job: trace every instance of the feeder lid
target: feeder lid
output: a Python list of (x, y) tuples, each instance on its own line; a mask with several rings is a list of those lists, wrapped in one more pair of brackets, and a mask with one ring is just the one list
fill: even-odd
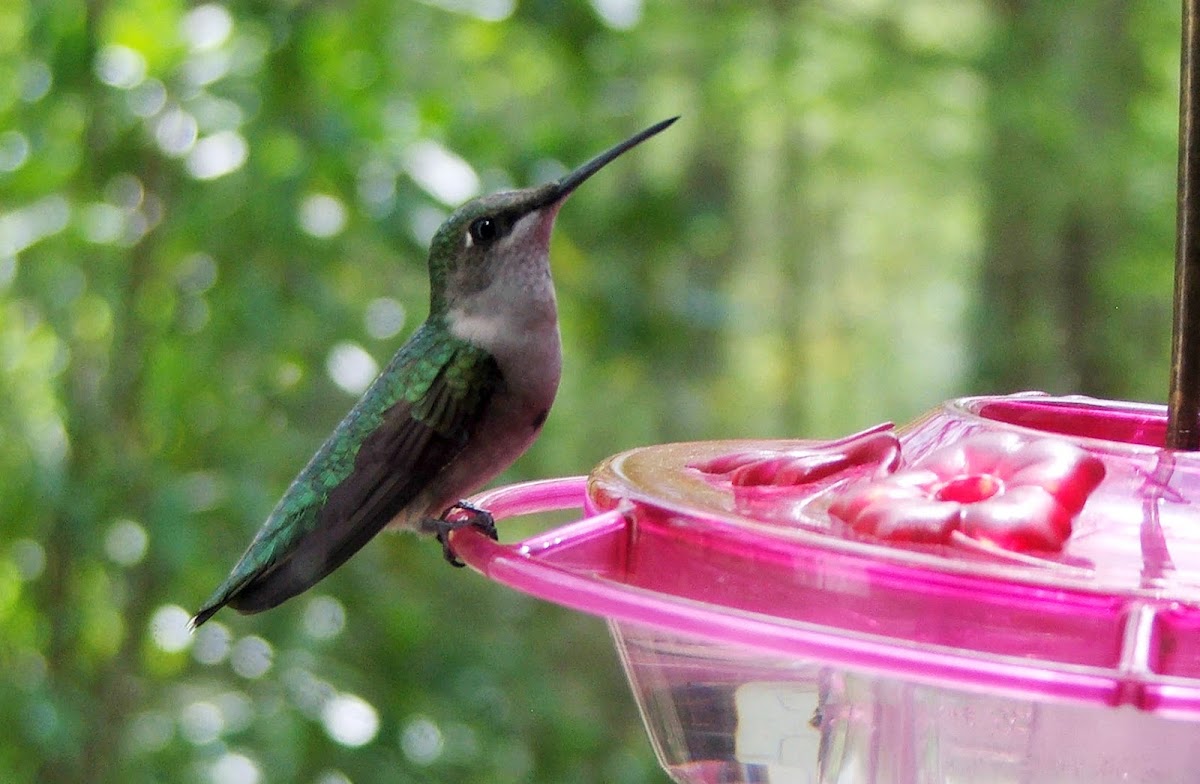
[(1200, 515), (1192, 507), (1200, 494), (1200, 455), (1162, 449), (1167, 417), (1164, 407), (1030, 394), (953, 400), (898, 431), (887, 424), (838, 441), (750, 440), (670, 444), (633, 450), (607, 459), (587, 477), (502, 488), (475, 499), (498, 517), (583, 506), (588, 517), (515, 545), (500, 545), (468, 530), (455, 534), (454, 545), (462, 560), (496, 581), (575, 609), (735, 644), (916, 680), (1200, 716)]

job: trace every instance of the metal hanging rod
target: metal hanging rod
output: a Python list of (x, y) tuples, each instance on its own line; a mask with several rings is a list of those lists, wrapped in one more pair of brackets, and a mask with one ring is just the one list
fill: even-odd
[(1166, 446), (1173, 449), (1200, 450), (1200, 115), (1200, 0), (1182, 0), (1182, 16), (1176, 250), (1171, 362)]

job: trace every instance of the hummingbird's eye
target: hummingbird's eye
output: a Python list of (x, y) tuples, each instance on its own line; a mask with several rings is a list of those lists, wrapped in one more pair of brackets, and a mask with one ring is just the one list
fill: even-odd
[(500, 233), (500, 228), (498, 222), (494, 219), (490, 217), (481, 217), (472, 222), (469, 227), (469, 232), (471, 239), (474, 243), (483, 244), (489, 243), (497, 238)]

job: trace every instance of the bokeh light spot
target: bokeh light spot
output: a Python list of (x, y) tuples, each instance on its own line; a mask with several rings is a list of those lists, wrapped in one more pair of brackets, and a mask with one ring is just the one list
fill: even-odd
[(202, 129), (210, 131), (236, 130), (245, 123), (246, 119), (245, 109), (236, 101), (224, 98), (220, 98), (204, 93), (192, 102), (192, 108)]
[(448, 206), (455, 206), (477, 194), (480, 187), (480, 179), (472, 167), (463, 159), (434, 141), (426, 140), (413, 144), (407, 151), (405, 157), (405, 168), (414, 181), (430, 194)]
[(230, 733), (239, 732), (247, 728), (255, 718), (255, 705), (244, 692), (231, 690), (220, 693), (213, 702), (220, 710), (224, 726), (223, 733)]
[(61, 465), (65, 459), (69, 449), (69, 438), (65, 427), (61, 420), (54, 416), (50, 416), (43, 420), (29, 425), (29, 436), (36, 460), (44, 468), (51, 469)]
[(193, 115), (179, 107), (173, 107), (164, 111), (157, 119), (154, 126), (154, 138), (160, 149), (166, 154), (173, 157), (179, 157), (187, 154), (194, 148), (198, 135), (198, 123)]
[(100, 81), (107, 85), (121, 89), (132, 89), (143, 81), (146, 75), (146, 60), (140, 52), (118, 44), (110, 44), (102, 48), (98, 53), (95, 65), (95, 74)]
[(227, 497), (228, 489), (224, 480), (221, 476), (209, 471), (194, 471), (182, 477), (179, 482), (179, 488), (186, 499), (192, 512), (202, 512), (211, 510), (220, 506)]
[(49, 91), (53, 83), (53, 76), (48, 64), (39, 60), (28, 60), (22, 64), (21, 75), (21, 99), (27, 103), (34, 103), (44, 97)]
[(197, 141), (187, 158), (187, 169), (194, 178), (201, 180), (211, 180), (227, 175), (239, 169), (246, 161), (249, 151), (247, 143), (240, 134), (228, 130), (218, 132)]
[(216, 283), (218, 276), (218, 269), (216, 261), (208, 253), (197, 252), (188, 255), (181, 262), (176, 278), (181, 289), (192, 294), (202, 294), (209, 290)]
[(234, 25), (232, 16), (224, 6), (214, 3), (208, 3), (197, 6), (184, 15), (180, 26), (181, 34), (194, 50), (207, 50), (216, 48), (222, 45), (229, 39)]
[(361, 166), (357, 174), (357, 192), (360, 200), (373, 215), (381, 214), (391, 207), (396, 195), (396, 171), (388, 161), (374, 157)]
[(176, 605), (164, 605), (157, 609), (152, 616), (149, 623), (149, 630), (153, 641), (158, 648), (169, 653), (173, 653), (183, 651), (192, 643), (193, 639), (189, 629), (190, 615), (186, 610)]
[(211, 743), (219, 738), (224, 728), (224, 720), (220, 710), (213, 703), (205, 701), (196, 701), (184, 707), (180, 715), (180, 729), (183, 736), (194, 745), (204, 745)]
[(130, 90), (127, 96), (126, 103), (132, 113), (140, 118), (148, 118), (152, 117), (162, 110), (166, 104), (167, 96), (165, 87), (162, 82), (154, 78), (148, 78), (136, 87)]
[(239, 640), (233, 647), (230, 657), (230, 664), (235, 673), (242, 677), (249, 679), (256, 679), (261, 677), (269, 671), (272, 665), (274, 652), (270, 644), (258, 636), (248, 636)]
[(231, 752), (223, 755), (214, 763), (210, 771), (210, 779), (213, 784), (258, 784), (262, 776), (260, 767), (254, 760), (242, 754)]
[(25, 135), (15, 130), (10, 130), (0, 133), (0, 173), (12, 172), (22, 167), (29, 158), (30, 150), (30, 143)]
[(0, 291), (11, 285), (16, 274), (16, 258), (10, 254), (6, 256), (0, 256)]
[(25, 581), (31, 581), (38, 578), (44, 571), (46, 563), (46, 557), (44, 548), (40, 543), (28, 538), (22, 538), (13, 542), (10, 549), (10, 555), (16, 567), (19, 577)]
[(153, 753), (166, 747), (170, 742), (174, 734), (174, 723), (168, 715), (160, 711), (151, 710), (140, 713), (133, 718), (127, 730), (127, 741), (135, 752), (144, 753)]
[(352, 782), (343, 772), (336, 770), (327, 770), (320, 773), (315, 780), (315, 784), (352, 784)]
[(424, 716), (415, 716), (407, 722), (401, 732), (400, 742), (401, 748), (406, 757), (415, 764), (428, 765), (434, 762), (441, 756), (444, 746), (444, 739), (441, 731), (437, 724), (429, 718)]
[(71, 212), (70, 204), (63, 196), (55, 194), (43, 198), (25, 207), (16, 209), (10, 212), (0, 214), (0, 258), (13, 256), (39, 241), (63, 230), (69, 223)]
[(342, 342), (335, 345), (327, 358), (326, 369), (330, 377), (338, 387), (351, 394), (357, 395), (364, 392), (378, 372), (378, 365), (367, 351), (355, 343)]
[(437, 230), (447, 217), (445, 212), (428, 205), (421, 205), (411, 211), (410, 216), (410, 228), (415, 239), (423, 246), (428, 246)]
[(110, 560), (121, 566), (129, 567), (139, 563), (145, 556), (148, 546), (148, 534), (142, 526), (132, 520), (122, 519), (114, 522), (107, 531), (104, 542), (105, 551)]
[(192, 654), (196, 661), (202, 664), (209, 665), (219, 664), (228, 657), (232, 647), (232, 633), (222, 624), (215, 621), (210, 621), (195, 631)]
[(126, 172), (122, 172), (112, 177), (105, 186), (104, 193), (107, 201), (125, 210), (135, 210), (141, 206), (146, 194), (144, 184), (134, 175)]
[(305, 630), (310, 636), (316, 639), (329, 639), (338, 635), (344, 628), (346, 617), (344, 606), (337, 600), (328, 596), (318, 596), (310, 600), (304, 611), (303, 621)]
[(381, 297), (371, 301), (366, 308), (364, 320), (367, 333), (375, 339), (388, 339), (399, 333), (405, 323), (406, 311), (402, 303), (391, 297)]
[(83, 207), (80, 214), (80, 226), (83, 236), (90, 242), (101, 245), (115, 243), (123, 234), (125, 222), (125, 215), (123, 211), (114, 205), (102, 202), (94, 202)]
[(296, 386), (304, 377), (304, 368), (296, 362), (288, 361), (281, 361), (276, 369), (275, 376), (275, 382), (280, 389), (290, 389)]
[(632, 28), (640, 21), (643, 8), (642, 0), (591, 0), (591, 4), (603, 22), (613, 29), (624, 30)]
[(328, 194), (317, 193), (308, 195), (302, 202), (298, 211), (298, 221), (301, 228), (313, 237), (326, 238), (335, 236), (343, 230), (347, 221), (347, 211), (342, 201)]
[(301, 667), (293, 667), (284, 673), (283, 680), (290, 698), (302, 714), (314, 719), (319, 719), (324, 708), (336, 695), (336, 690), (328, 683), (315, 676), (312, 672)]
[(350, 747), (360, 747), (372, 741), (379, 730), (379, 718), (376, 709), (362, 698), (352, 694), (339, 694), (327, 702), (322, 712), (322, 723), (328, 735), (339, 744)]

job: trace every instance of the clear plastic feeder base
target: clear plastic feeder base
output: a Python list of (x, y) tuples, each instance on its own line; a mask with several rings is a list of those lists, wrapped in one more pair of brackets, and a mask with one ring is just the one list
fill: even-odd
[(583, 508), (585, 518), (516, 544), (499, 544), (468, 528), (452, 536), (459, 557), (493, 581), (607, 619), (655, 750), (674, 781), (690, 784), (837, 784), (1200, 782), (1200, 453), (1164, 450), (1165, 409), (1156, 406), (1030, 394), (952, 400), (902, 429), (884, 425), (835, 441), (723, 441), (646, 447), (612, 457), (583, 477), (500, 488), (473, 499), (500, 518), (554, 509)]
[(1132, 782), (1195, 782), (1200, 776), (1200, 724), (1138, 711), (916, 683), (906, 679), (850, 670), (817, 660), (771, 654), (635, 624), (612, 621), (611, 631), (656, 754), (671, 778), (681, 784), (944, 784), (1128, 784)]

